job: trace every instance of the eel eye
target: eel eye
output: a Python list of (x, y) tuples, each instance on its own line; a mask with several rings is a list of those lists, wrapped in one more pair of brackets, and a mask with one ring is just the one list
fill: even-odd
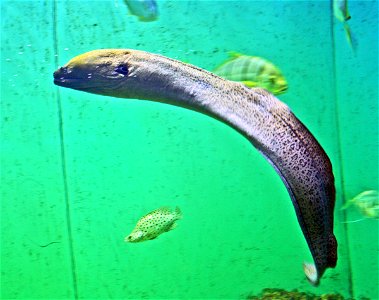
[(117, 67), (116, 66), (115, 72), (125, 75), (128, 75), (128, 69), (127, 65), (121, 65)]

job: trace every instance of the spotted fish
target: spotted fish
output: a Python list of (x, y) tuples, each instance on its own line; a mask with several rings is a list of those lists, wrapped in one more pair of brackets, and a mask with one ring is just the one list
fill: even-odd
[(260, 87), (265, 89), (274, 94), (281, 94), (287, 90), (287, 82), (279, 69), (274, 64), (263, 58), (255, 56), (249, 56), (233, 52), (229, 52), (230, 58), (227, 60), (213, 71), (216, 74), (226, 79), (243, 83), (245, 85), (250, 88), (255, 87)]
[(162, 207), (151, 212), (144, 216), (138, 221), (136, 226), (130, 234), (125, 238), (125, 242), (129, 242), (133, 243), (145, 241), (150, 240), (157, 238), (161, 234), (171, 230), (176, 227), (176, 221), (182, 218), (182, 214), (178, 206), (174, 210), (168, 207)]

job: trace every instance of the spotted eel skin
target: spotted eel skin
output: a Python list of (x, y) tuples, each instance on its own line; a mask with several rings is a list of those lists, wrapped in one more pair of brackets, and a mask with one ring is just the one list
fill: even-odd
[(60, 86), (97, 94), (123, 98), (142, 99), (161, 102), (183, 107), (206, 114), (231, 126), (243, 135), (258, 149), (277, 171), (287, 188), (296, 212), (297, 218), (307, 242), (315, 264), (304, 264), (304, 270), (310, 282), (316, 286), (327, 268), (335, 267), (337, 259), (337, 242), (333, 232), (333, 214), (335, 202), (334, 178), (330, 161), (323, 149), (306, 127), (298, 120), (288, 107), (264, 89), (249, 89), (241, 84), (223, 79), (209, 72), (191, 65), (159, 55), (141, 51), (126, 49), (105, 49), (91, 51), (75, 57), (54, 73), (54, 83)]

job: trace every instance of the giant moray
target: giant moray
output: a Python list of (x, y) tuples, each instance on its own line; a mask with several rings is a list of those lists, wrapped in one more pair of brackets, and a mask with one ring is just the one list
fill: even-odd
[(296, 212), (297, 218), (307, 242), (314, 260), (314, 265), (305, 263), (303, 267), (308, 279), (313, 285), (317, 285), (325, 270), (330, 267), (335, 267), (337, 259), (337, 244), (333, 231), (333, 214), (335, 202), (334, 178), (330, 161), (323, 149), (313, 136), (285, 104), (263, 89), (250, 89), (239, 83), (228, 81), (200, 68), (162, 56), (146, 52), (127, 49), (105, 49), (88, 52), (75, 57), (54, 73), (54, 83), (57, 85), (91, 93), (122, 98), (143, 99), (161, 102), (183, 107), (206, 114), (231, 126), (243, 135), (259, 150), (275, 169), (282, 179), (288, 191)]

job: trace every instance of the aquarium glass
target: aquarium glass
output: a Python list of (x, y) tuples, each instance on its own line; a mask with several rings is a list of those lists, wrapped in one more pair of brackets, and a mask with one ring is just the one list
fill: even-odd
[[(271, 292), (277, 294), (273, 299), (295, 299), (295, 291), (336, 299), (378, 299), (378, 218), (364, 216), (355, 204), (343, 209), (345, 203), (363, 191), (378, 190), (378, 1), (347, 1), (350, 19), (340, 21), (334, 13), (332, 1), (156, 1), (158, 15), (152, 20), (141, 17), (123, 0), (96, 1), (48, 0), (19, 1), (1, 0), (1, 299), (245, 299)], [(116, 98), (86, 93), (56, 86), (53, 82), (53, 72), (76, 56), (92, 49), (126, 48), (146, 51), (176, 59), (212, 72), (235, 53), (264, 58), (280, 69), (288, 83), (288, 90), (276, 96), (287, 105), (316, 138), (331, 159), (337, 192), (334, 231), (338, 241), (338, 262), (335, 269), (327, 269), (318, 287), (311, 286), (302, 270), (302, 262), (312, 262), (312, 257), (299, 225), (290, 197), (280, 177), (260, 153), (237, 131), (209, 116), (174, 106), (142, 100)], [(180, 207), (183, 217), (177, 221), (177, 227), (153, 240), (131, 244), (123, 241), (143, 215), (163, 206)]]

